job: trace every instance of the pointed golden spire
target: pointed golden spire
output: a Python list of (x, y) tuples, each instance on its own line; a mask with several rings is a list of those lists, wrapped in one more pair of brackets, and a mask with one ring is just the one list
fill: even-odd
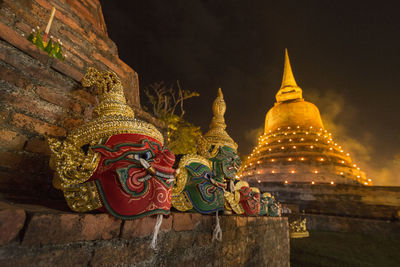
[(302, 99), (302, 91), (300, 87), (298, 87), (293, 74), (289, 59), (288, 53), (286, 47), (285, 49), (284, 71), (281, 87), (276, 96), (277, 102), (282, 102), (290, 100), (301, 99)]
[[(213, 117), (209, 127), (209, 131), (203, 136), (199, 138), (198, 143), (198, 153), (202, 156), (209, 158), (215, 156), (215, 153), (219, 147), (228, 146), (236, 151), (237, 145), (228, 134), (226, 131), (226, 126), (224, 116), (226, 109), (226, 104), (224, 100), (223, 95), (221, 88), (219, 88), (217, 96), (213, 103), (212, 109), (213, 111)], [(209, 150), (212, 149), (212, 151)]]
[(297, 84), (293, 75), (287, 49), (285, 47), (285, 51), (284, 70), (283, 77), (282, 81), (281, 88), (288, 87), (297, 87)]

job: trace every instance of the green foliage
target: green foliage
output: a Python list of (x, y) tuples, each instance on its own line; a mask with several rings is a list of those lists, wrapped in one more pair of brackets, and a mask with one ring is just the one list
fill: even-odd
[[(154, 116), (168, 125), (167, 138), (167, 147), (175, 154), (180, 154), (197, 153), (196, 144), (197, 139), (201, 136), (201, 132), (200, 128), (182, 118), (184, 114), (183, 104), (185, 100), (200, 95), (196, 92), (182, 89), (178, 81), (176, 84), (177, 88), (172, 85), (167, 87), (164, 82), (156, 82), (145, 88), (144, 91), (148, 101), (152, 108), (152, 112)], [(179, 112), (181, 114), (175, 114)]]

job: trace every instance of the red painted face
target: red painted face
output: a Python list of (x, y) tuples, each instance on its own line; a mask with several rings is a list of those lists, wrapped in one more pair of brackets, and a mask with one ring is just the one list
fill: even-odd
[(239, 191), (240, 193), (240, 202), (244, 210), (246, 215), (258, 215), (260, 211), (260, 195), (258, 192), (252, 191), (250, 187), (244, 186), (242, 187), (241, 187)]
[(171, 206), (171, 189), (174, 171), (172, 168), (176, 157), (167, 149), (162, 147), (160, 142), (148, 136), (137, 134), (119, 134), (113, 136), (103, 145), (98, 145), (91, 148), (101, 154), (99, 165), (90, 180), (94, 180), (98, 188), (104, 208), (111, 214), (116, 217), (123, 219), (133, 219), (149, 215), (158, 214), (168, 214)]

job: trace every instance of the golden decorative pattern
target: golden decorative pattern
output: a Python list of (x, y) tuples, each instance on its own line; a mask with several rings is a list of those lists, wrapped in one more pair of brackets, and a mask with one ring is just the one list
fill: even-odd
[[(218, 88), (218, 97), (214, 100), (212, 110), (213, 108), (213, 117), (209, 127), (209, 131), (203, 136), (199, 138), (197, 146), (198, 146), (198, 153), (202, 156), (209, 158), (214, 157), (217, 153), (219, 147), (227, 146), (235, 150), (236, 153), (237, 148), (237, 144), (233, 140), (226, 131), (226, 126), (224, 116), (226, 109), (226, 104), (224, 100), (221, 88)], [(214, 145), (213, 151), (209, 151), (212, 145)]]
[(105, 143), (110, 136), (126, 133), (146, 135), (159, 141), (162, 145), (164, 141), (162, 135), (153, 125), (143, 121), (135, 119), (133, 110), (127, 105), (123, 89), (121, 82), (115, 73), (109, 72), (100, 73), (97, 69), (89, 68), (82, 80), (82, 86), (95, 88), (100, 102), (93, 112), (93, 119), (69, 133), (65, 140), (61, 141), (54, 138), (47, 138), (51, 151), (50, 167), (56, 172), (53, 179), (53, 185), (57, 188), (63, 190), (66, 199), (68, 204), (72, 210), (80, 212), (91, 210), (101, 207), (101, 204), (96, 187), (92, 182), (85, 183), (93, 174), (97, 167), (99, 160), (99, 154), (91, 150), (92, 145)]

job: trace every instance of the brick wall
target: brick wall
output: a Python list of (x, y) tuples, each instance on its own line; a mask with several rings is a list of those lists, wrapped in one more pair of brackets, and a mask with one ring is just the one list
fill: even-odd
[(223, 238), (222, 242), (212, 241), (212, 233), (215, 223), (215, 216), (192, 213), (172, 213), (168, 218), (164, 218), (159, 237), (158, 250), (154, 251), (149, 247), (156, 218), (148, 217), (132, 221), (122, 221), (105, 214), (81, 214), (62, 212), (31, 205), (10, 205), (0, 201), (0, 266), (149, 266), (289, 266), (289, 242), (287, 218), (271, 217), (220, 216)]
[[(108, 36), (100, 5), (98, 0), (1, 0), (0, 5), (0, 198), (15, 199), (60, 199), (60, 193), (52, 189), (51, 182), (52, 173), (48, 167), (49, 151), (44, 138), (45, 135), (64, 137), (67, 132), (91, 117), (92, 108), (96, 103), (96, 97), (80, 85), (80, 81), (87, 67), (93, 66), (101, 70), (111, 70), (118, 74), (123, 83), (128, 102), (136, 112), (136, 116), (151, 122), (159, 127), (165, 127), (140, 109), (138, 75), (127, 65), (119, 59), (116, 45)], [(58, 8), (49, 34), (62, 40), (66, 57), (65, 61), (49, 58), (46, 53), (27, 41), (26, 37), (34, 27), (40, 26), (43, 32), (50, 14), (50, 10), (53, 5)]]

